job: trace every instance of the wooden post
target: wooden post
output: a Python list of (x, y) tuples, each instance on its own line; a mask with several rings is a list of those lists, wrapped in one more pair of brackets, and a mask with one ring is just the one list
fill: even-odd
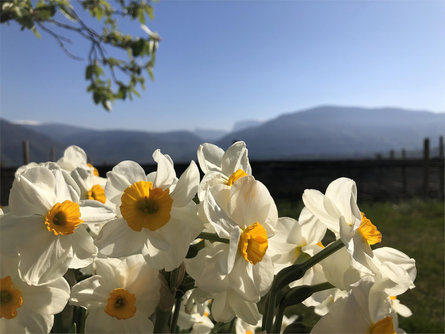
[(395, 153), (393, 149), (391, 149), (389, 153), (389, 156), (390, 160), (394, 160), (395, 156)]
[(424, 141), (423, 153), (424, 167), (424, 180), (423, 185), (424, 195), (428, 197), (429, 189), (429, 182), (430, 162), (429, 164), (430, 156), (430, 143), (429, 138), (425, 138)]
[(444, 141), (443, 136), (440, 136), (439, 139), (439, 157), (440, 159), (444, 159)]
[(407, 196), (407, 185), (406, 166), (406, 151), (403, 147), (401, 155), (402, 163), (402, 196), (405, 197)]
[(50, 153), (50, 161), (55, 162), (55, 152), (54, 148), (51, 148)]
[(439, 147), (440, 171), (439, 170), (440, 178), (440, 187), (439, 192), (441, 199), (442, 197), (443, 200), (445, 191), (444, 176), (445, 178), (444, 171), (444, 163), (445, 165), (444, 156), (444, 143), (443, 136), (440, 136), (439, 139)]
[(25, 165), (29, 163), (29, 142), (27, 141), (23, 141), (23, 161)]

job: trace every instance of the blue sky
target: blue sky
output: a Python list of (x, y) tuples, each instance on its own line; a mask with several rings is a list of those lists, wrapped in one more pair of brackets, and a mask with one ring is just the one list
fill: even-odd
[[(77, 62), (67, 57), (61, 50), (54, 39), (42, 32), (42, 38), (38, 39), (29, 31), (21, 31), (16, 24), (0, 26), (0, 117), (12, 120), (30, 120), (65, 123), (100, 129), (120, 128), (153, 131), (202, 128), (230, 129), (236, 121), (248, 119), (268, 120), (281, 114), (326, 104), (374, 107), (391, 106), (440, 112), (445, 110), (445, 1), (420, 0), (416, 1), (165, 1), (154, 3), (155, 20), (146, 24), (153, 30), (159, 32), (162, 38), (154, 71), (155, 81), (149, 83), (141, 98), (124, 102), (116, 102), (110, 114), (94, 104), (90, 95), (86, 92), (87, 83), (84, 79), (85, 62)], [(88, 45), (73, 38), (72, 53), (87, 57)], [(130, 33), (144, 36), (137, 22), (132, 25), (126, 24), (122, 27)]]

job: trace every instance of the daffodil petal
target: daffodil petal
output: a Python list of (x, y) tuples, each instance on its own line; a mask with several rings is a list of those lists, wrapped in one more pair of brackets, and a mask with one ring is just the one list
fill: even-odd
[(199, 146), (197, 152), (198, 161), (201, 169), (205, 175), (206, 173), (213, 171), (221, 171), (221, 161), (224, 154), (224, 150), (217, 146), (213, 144), (206, 143)]
[(158, 148), (153, 154), (153, 158), (157, 164), (157, 170), (155, 179), (152, 185), (156, 188), (160, 188), (164, 189), (170, 186), (176, 178), (176, 173), (172, 164), (171, 159), (169, 159), (161, 153)]
[(235, 172), (236, 170), (241, 169), (249, 175), (251, 175), (251, 169), (250, 164), (248, 158), (248, 153), (246, 145), (243, 141), (238, 141), (231, 145), (225, 152), (222, 158), (221, 165), (221, 169), (223, 173), (228, 176)]
[(171, 197), (174, 201), (174, 205), (179, 207), (184, 206), (189, 203), (193, 199), (196, 194), (198, 189), (199, 179), (199, 171), (194, 161), (192, 161), (189, 166), (184, 172), (179, 179), (172, 193), (171, 192)]
[(19, 261), (19, 272), (22, 279), (29, 284), (34, 285), (42, 285), (53, 281), (64, 275), (68, 269), (73, 257), (73, 251), (71, 246), (62, 244), (61, 238), (55, 236), (47, 231), (43, 231), (28, 239), (26, 244), (20, 245), (18, 248), (20, 254)]

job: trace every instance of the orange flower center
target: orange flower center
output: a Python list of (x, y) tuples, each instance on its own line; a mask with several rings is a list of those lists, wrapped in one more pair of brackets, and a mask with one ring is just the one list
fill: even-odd
[(105, 191), (104, 191), (103, 187), (98, 184), (96, 184), (89, 190), (87, 194), (87, 198), (90, 200), (96, 200), (102, 203), (105, 203), (106, 201)]
[(375, 323), (372, 326), (368, 332), (370, 334), (392, 334), (396, 333), (394, 329), (392, 317), (388, 316)]
[(17, 309), (21, 307), (23, 303), (23, 299), (20, 290), (14, 288), (10, 275), (5, 277), (0, 279), (0, 318), (12, 319), (17, 316)]
[(227, 182), (227, 185), (232, 186), (233, 184), (234, 183), (241, 178), (248, 175), (248, 174), (241, 169), (238, 169), (238, 170), (233, 173), (232, 173)]
[(112, 291), (108, 299), (107, 304), (105, 308), (105, 313), (120, 320), (124, 319), (132, 318), (136, 311), (135, 302), (136, 304), (136, 299), (135, 295), (131, 293), (127, 290), (122, 288), (117, 288)]
[(255, 264), (261, 261), (268, 247), (267, 231), (259, 222), (255, 222), (246, 228), (241, 235), (239, 242), (238, 247), (241, 253), (245, 260), (253, 264)]
[(143, 227), (153, 231), (158, 229), (167, 224), (170, 219), (170, 213), (173, 201), (169, 194), (169, 189), (163, 190), (160, 188), (153, 188), (152, 182), (144, 181), (139, 181), (126, 188), (121, 198), (122, 203), (120, 207), (121, 212), (129, 227), (136, 231), (141, 231)]
[(79, 224), (83, 223), (83, 220), (79, 219), (81, 215), (79, 206), (77, 203), (67, 200), (62, 203), (56, 203), (48, 212), (45, 217), (45, 224), (48, 230), (49, 231), (54, 233), (54, 235), (63, 235), (72, 234)]
[(87, 166), (93, 168), (93, 175), (95, 176), (99, 176), (99, 172), (98, 171), (91, 163), (87, 163)]
[(361, 224), (358, 229), (359, 232), (362, 236), (368, 243), (369, 245), (373, 245), (382, 241), (382, 236), (380, 232), (372, 222), (367, 218), (366, 217), (362, 211), (361, 213), (362, 219)]

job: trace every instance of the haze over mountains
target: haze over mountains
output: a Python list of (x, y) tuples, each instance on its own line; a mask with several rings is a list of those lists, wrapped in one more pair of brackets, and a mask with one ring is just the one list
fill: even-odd
[(143, 163), (152, 163), (152, 152), (159, 147), (163, 153), (169, 153), (175, 161), (188, 161), (196, 158), (197, 147), (207, 139), (225, 149), (235, 140), (244, 140), (249, 150), (250, 160), (283, 159), (357, 158), (374, 156), (378, 152), (387, 152), (392, 149), (399, 151), (404, 148), (408, 151), (421, 151), (423, 137), (430, 137), (434, 148), (438, 137), (445, 135), (445, 114), (392, 108), (373, 108), (323, 106), (302, 111), (285, 114), (271, 120), (260, 123), (248, 121), (238, 123), (238, 129), (226, 134), (219, 130), (198, 129), (193, 133), (189, 131), (174, 131), (158, 133), (138, 131), (118, 130), (95, 130), (61, 124), (19, 125), (0, 119), (1, 160), (4, 165), (15, 166), (22, 164), (22, 140), (30, 141), (30, 160), (35, 161), (46, 161), (50, 159), (50, 149), (55, 148), (56, 158), (60, 157), (65, 147), (73, 144), (81, 146), (88, 154), (93, 164), (113, 164), (128, 159)]

